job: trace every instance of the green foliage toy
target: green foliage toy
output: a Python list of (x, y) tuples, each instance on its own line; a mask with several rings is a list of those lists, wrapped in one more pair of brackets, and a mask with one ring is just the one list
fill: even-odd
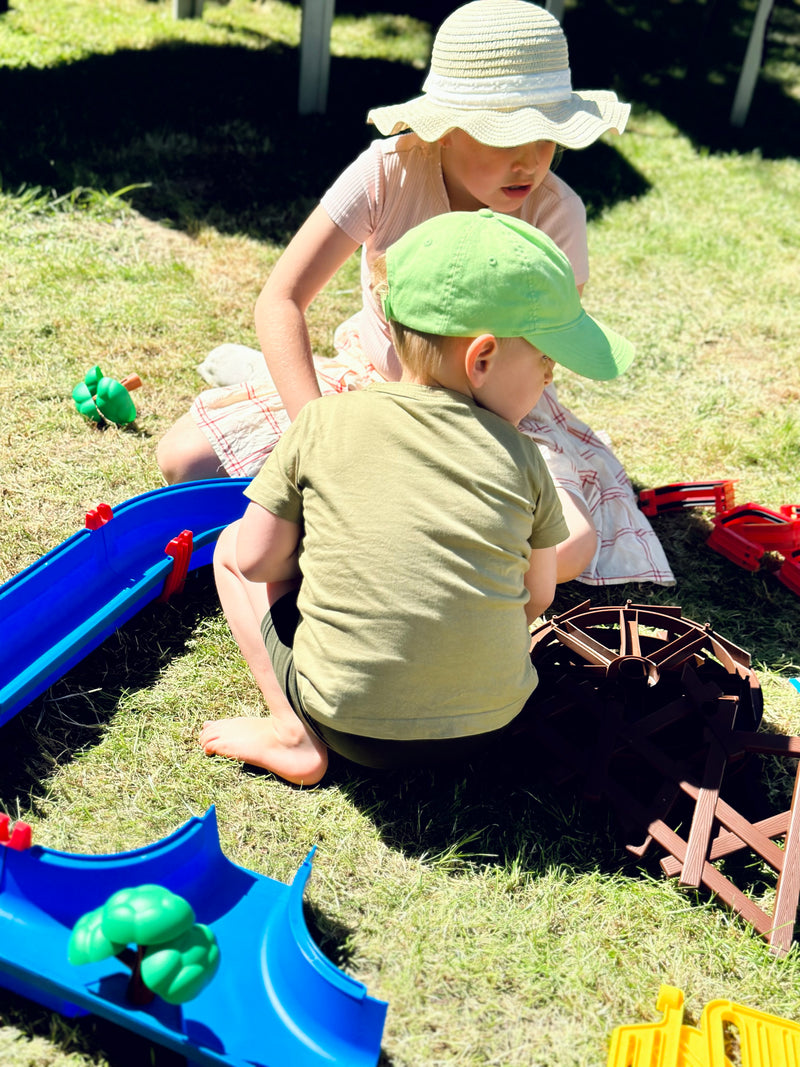
[(135, 374), (129, 375), (120, 382), (103, 374), (99, 366), (95, 366), (84, 376), (84, 380), (76, 385), (72, 391), (72, 396), (78, 413), (97, 423), (109, 421), (121, 426), (135, 421), (137, 412), (129, 391), (141, 386), (141, 379)]
[[(68, 960), (73, 965), (95, 963), (115, 955), (132, 970), (128, 999), (135, 1004), (149, 1003), (156, 994), (169, 1004), (178, 1005), (192, 999), (211, 981), (219, 966), (220, 955), (214, 934), (208, 926), (195, 923), (194, 911), (185, 899), (158, 885), (144, 885), (120, 890), (112, 895), (102, 906), (81, 916), (74, 925), (68, 946)], [(134, 953), (129, 947), (132, 943), (137, 947)]]

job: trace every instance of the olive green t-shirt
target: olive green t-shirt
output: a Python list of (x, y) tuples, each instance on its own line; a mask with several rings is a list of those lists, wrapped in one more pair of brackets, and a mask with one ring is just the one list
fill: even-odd
[(300, 565), (303, 578), (297, 603), (302, 617), (295, 636), (294, 657), (303, 706), (311, 717), (338, 730), (370, 737), (402, 740), (446, 738), (487, 732), (504, 726), (518, 713), (538, 681), (529, 657), (529, 637), (524, 608), (528, 595), (524, 582), (531, 548), (551, 547), (568, 534), (552, 480), (535, 444), (506, 421), (461, 394), (443, 389), (397, 382), (321, 398), (306, 405), (246, 491), (249, 497), (272, 513), (301, 526)]

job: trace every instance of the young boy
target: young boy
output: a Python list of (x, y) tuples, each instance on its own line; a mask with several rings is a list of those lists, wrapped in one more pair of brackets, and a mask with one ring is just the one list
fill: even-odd
[(206, 723), (199, 737), (203, 749), (261, 766), (296, 784), (314, 785), (326, 773), (328, 748), (359, 764), (377, 768), (406, 767), (466, 758), (486, 750), (517, 716), (538, 682), (529, 655), (529, 625), (551, 604), (556, 584), (556, 545), (568, 535), (554, 486), (536, 445), (516, 429), (551, 379), (553, 360), (592, 378), (613, 378), (633, 359), (631, 345), (584, 313), (568, 260), (548, 237), (521, 220), (486, 209), (437, 215), (407, 233), (385, 253), (385, 279), (375, 281), (403, 368), (402, 379), (308, 403), (246, 491), (251, 501), (242, 519), (222, 533), (215, 556), (215, 575), (225, 615), (271, 711), (270, 718), (238, 718)]

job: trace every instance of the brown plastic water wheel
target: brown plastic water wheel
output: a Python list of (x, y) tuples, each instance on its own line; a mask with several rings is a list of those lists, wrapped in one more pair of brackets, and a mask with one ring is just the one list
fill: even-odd
[[(800, 888), (800, 765), (790, 809), (753, 820), (736, 809), (723, 788), (743, 777), (748, 788), (737, 792), (753, 802), (753, 779), (742, 774), (754, 753), (800, 760), (800, 738), (758, 732), (763, 706), (761, 690), (747, 653), (713, 631), (711, 626), (682, 618), (681, 608), (634, 605), (593, 608), (586, 602), (540, 626), (533, 634), (531, 657), (541, 680), (527, 710), (525, 730), (546, 773), (555, 783), (577, 782), (586, 798), (608, 800), (628, 838), (627, 850), (641, 858), (654, 842), (669, 854), (660, 862), (664, 872), (695, 888), (704, 886), (754, 926), (778, 955), (787, 952), (792, 943)], [(776, 874), (775, 905), (769, 913), (747, 896), (720, 868), (720, 860), (749, 849)]]

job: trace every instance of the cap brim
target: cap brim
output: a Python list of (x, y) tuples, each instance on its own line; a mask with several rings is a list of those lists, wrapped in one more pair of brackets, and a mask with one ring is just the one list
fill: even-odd
[(573, 94), (566, 100), (551, 104), (505, 111), (447, 107), (434, 103), (426, 94), (401, 104), (372, 109), (367, 118), (384, 136), (391, 136), (411, 128), (423, 141), (434, 142), (454, 128), (459, 128), (481, 143), (496, 147), (513, 147), (539, 140), (549, 140), (568, 148), (577, 149), (587, 147), (608, 131), (622, 133), (629, 117), (630, 105), (619, 101), (613, 92), (586, 91)]
[(580, 318), (568, 328), (559, 330), (526, 335), (526, 340), (555, 361), (582, 376), (595, 380), (611, 380), (623, 373), (632, 363), (634, 356), (634, 347), (628, 340), (609, 328), (603, 326), (583, 311)]

